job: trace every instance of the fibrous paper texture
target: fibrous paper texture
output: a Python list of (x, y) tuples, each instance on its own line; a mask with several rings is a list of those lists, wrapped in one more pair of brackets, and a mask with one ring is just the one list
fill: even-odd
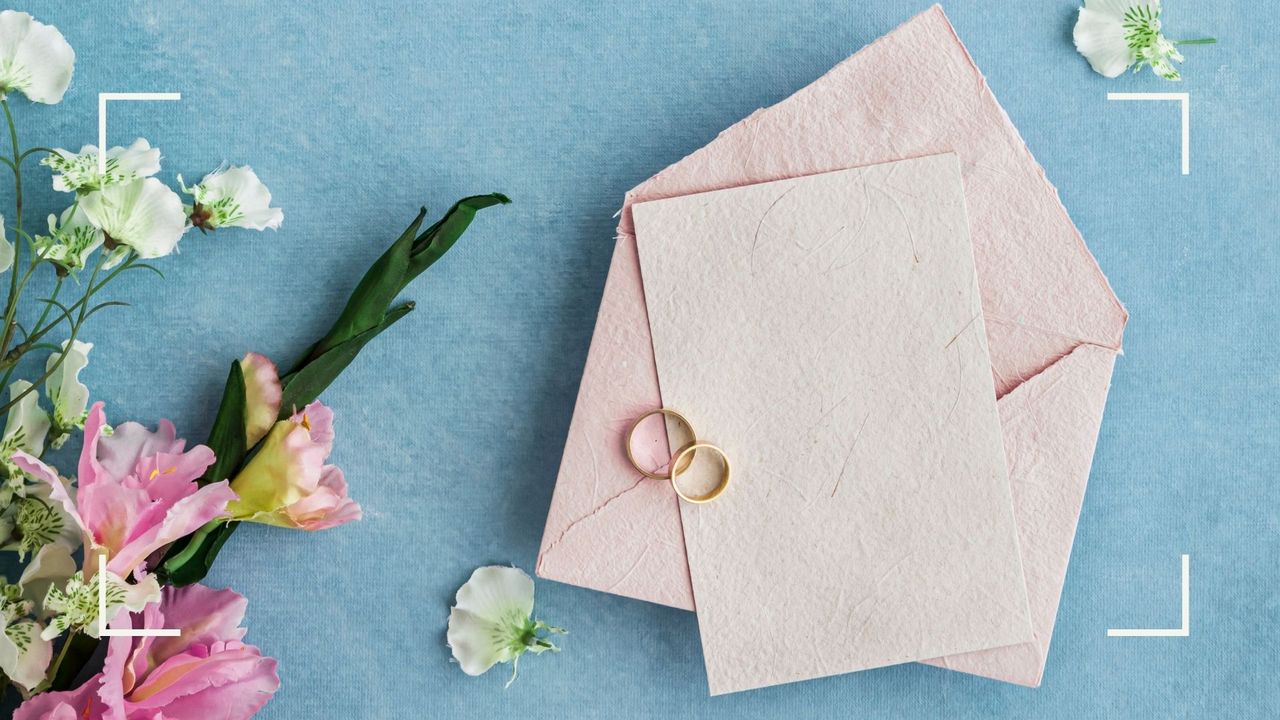
[[(933, 664), (1026, 685), (1040, 684), (1114, 362), (1128, 318), (1043, 173), (959, 41), (941, 9), (935, 6), (862, 50), (795, 95), (732, 126), (711, 143), (637, 186), (625, 199), (616, 245), (544, 534), (537, 571), (544, 578), (687, 609), (695, 607), (677, 504), (663, 484), (644, 481), (624, 456), (623, 439), (631, 419), (661, 404), (631, 213), (635, 203), (952, 151), (960, 158), (994, 381), (1004, 430), (1008, 469), (1036, 639), (1021, 645), (936, 659)], [(654, 458), (666, 458), (666, 437), (638, 437), (636, 447)]]
[[(633, 212), (662, 400), (688, 415), (701, 436), (717, 443), (731, 459), (732, 483), (726, 493), (710, 504), (681, 503), (684, 533), (710, 689), (717, 694), (1030, 641), (1032, 635), (958, 161), (949, 154), (638, 204)], [(714, 484), (720, 466), (704, 462), (699, 472)], [(706, 480), (690, 469), (688, 481)]]

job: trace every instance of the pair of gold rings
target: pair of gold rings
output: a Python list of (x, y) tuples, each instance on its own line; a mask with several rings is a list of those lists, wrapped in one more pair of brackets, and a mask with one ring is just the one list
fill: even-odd
[[(730, 460), (721, 448), (710, 443), (699, 442), (692, 425), (681, 413), (669, 408), (660, 408), (645, 413), (637, 418), (632, 424), (626, 436), (626, 454), (632, 466), (646, 478), (661, 480), (669, 480), (675, 493), (683, 500), (690, 503), (699, 504), (707, 503), (719, 497), (728, 487), (731, 476)], [(641, 422), (654, 415), (660, 415), (677, 420), (688, 429), (691, 440), (674, 453), (668, 465), (669, 471), (664, 475), (645, 468), (638, 463), (634, 455), (632, 443), (634, 434)], [(696, 496), (687, 494), (681, 489), (677, 480), (692, 464), (698, 450), (708, 450), (720, 456), (723, 467), (720, 480), (717, 486), (705, 494)]]

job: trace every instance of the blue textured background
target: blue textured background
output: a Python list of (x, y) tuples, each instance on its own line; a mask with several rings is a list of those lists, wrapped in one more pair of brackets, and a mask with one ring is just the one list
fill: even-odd
[[(224, 160), (252, 164), (272, 189), (287, 218), (279, 233), (193, 234), (163, 266), (167, 280), (136, 274), (114, 290), (134, 306), (95, 317), (87, 337), (97, 343), (86, 377), (114, 420), (172, 418), (189, 438), (204, 438), (229, 361), (252, 348), (287, 361), (328, 325), (358, 275), (425, 202), (438, 211), (463, 194), (501, 190), (516, 204), (483, 212), (463, 243), (408, 291), (420, 309), (375, 343), (324, 398), (339, 412), (336, 457), (366, 509), (366, 521), (314, 536), (253, 526), (235, 535), (210, 580), (249, 596), (249, 640), (280, 660), (283, 688), (260, 717), (920, 717), (1275, 717), (1280, 565), (1277, 410), (1280, 403), (1278, 273), (1276, 8), (1270, 3), (1168, 1), (1165, 18), (1171, 37), (1219, 36), (1219, 46), (1189, 48), (1181, 87), (1144, 73), (1110, 82), (1092, 73), (1070, 44), (1074, 1), (951, 2), (945, 9), (1067, 205), (1132, 316), (1116, 373), (1042, 689), (1028, 690), (914, 664), (710, 700), (693, 615), (544, 581), (538, 583), (538, 614), (572, 630), (560, 655), (527, 659), (518, 682), (504, 693), (505, 670), (470, 679), (449, 662), (443, 634), (452, 594), (477, 564), (509, 562), (532, 569), (611, 251), (615, 213), (627, 188), (700, 146), (751, 110), (780, 100), (927, 5), (927, 0), (589, 3), (495, 0), (483, 3), (58, 2), (24, 8), (60, 28), (78, 52), (75, 81), (62, 106), (18, 105), (24, 143), (73, 147), (95, 140), (99, 91), (182, 91), (182, 103), (113, 106), (110, 142), (121, 145), (142, 134), (165, 152), (163, 177), (197, 176)], [(1108, 639), (1105, 628), (1177, 625), (1178, 555), (1192, 555), (1192, 635), (1186, 639)], [(1191, 92), (1192, 175), (1179, 176), (1177, 105), (1106, 102), (1107, 90)], [(42, 188), (32, 199), (32, 220), (66, 199)]]

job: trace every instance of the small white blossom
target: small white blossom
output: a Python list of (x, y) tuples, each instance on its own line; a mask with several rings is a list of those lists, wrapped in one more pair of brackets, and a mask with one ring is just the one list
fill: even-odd
[(255, 230), (278, 229), (284, 217), (280, 209), (270, 207), (271, 193), (249, 166), (231, 166), (217, 170), (205, 176), (194, 188), (182, 185), (183, 191), (192, 196), (194, 202), (190, 210), (190, 220), (193, 226), (207, 231), (223, 227), (241, 227)]
[(43, 638), (41, 625), (29, 616), (33, 611), (33, 603), (22, 598), (22, 588), (18, 585), (11, 585), (4, 578), (0, 578), (0, 642), (0, 672), (28, 691), (42, 682), (52, 656), (52, 645), (50, 640)]
[(160, 168), (160, 150), (152, 147), (146, 139), (138, 138), (127, 148), (118, 146), (108, 149), (105, 161), (106, 173), (99, 172), (99, 149), (94, 145), (84, 145), (78, 154), (56, 147), (51, 154), (41, 160), (41, 164), (48, 166), (56, 173), (53, 178), (53, 188), (58, 191), (84, 193), (111, 185), (125, 183), (156, 174)]
[[(0, 498), (6, 506), (14, 495), (25, 495), (24, 475), (11, 459), (14, 453), (20, 450), (37, 457), (43, 453), (47, 434), (50, 428), (49, 416), (39, 405), (38, 391), (31, 390), (9, 409), (7, 421), (3, 434), (0, 438), (0, 464), (7, 473), (8, 483), (0, 492)], [(10, 386), (10, 401), (30, 389), (33, 384), (21, 379)]]
[(0, 671), (27, 691), (31, 691), (44, 680), (52, 655), (52, 641), (43, 637), (43, 627), (37, 618), (46, 615), (41, 603), (49, 589), (66, 581), (76, 570), (75, 563), (68, 548), (58, 545), (48, 545), (29, 564), (17, 585), (9, 584), (4, 578), (0, 578), (0, 652)]
[(186, 217), (180, 197), (172, 190), (154, 178), (142, 178), (126, 183), (111, 185), (84, 195), (80, 200), (80, 210), (86, 214), (88, 221), (105, 233), (104, 241), (109, 249), (114, 250), (119, 246), (127, 246), (144, 258), (154, 258), (167, 255), (173, 252), (186, 228)]
[(78, 206), (74, 205), (63, 211), (60, 219), (51, 213), (48, 217), (49, 236), (37, 235), (35, 239), (36, 252), (41, 257), (53, 263), (59, 268), (59, 272), (73, 272), (85, 268), (89, 256), (103, 244), (104, 239), (102, 231), (91, 224), (86, 215)]
[(90, 343), (75, 340), (62, 342), (63, 353), (52, 353), (46, 363), (46, 372), (57, 362), (60, 355), (65, 353), (65, 357), (59, 367), (51, 374), (46, 382), (46, 393), (53, 408), (52, 423), (53, 438), (50, 445), (55, 449), (61, 447), (72, 430), (83, 429), (87, 413), (89, 389), (78, 377), (88, 363), (88, 355), (94, 346)]
[(550, 634), (564, 634), (564, 630), (531, 618), (534, 604), (534, 582), (528, 575), (516, 567), (487, 566), (476, 569), (469, 580), (458, 590), (448, 623), (447, 641), (454, 658), (468, 675), (481, 675), (497, 663), (512, 662), (514, 671), (508, 685), (515, 680), (519, 657), (528, 651), (538, 654), (559, 649), (546, 638)]
[[(1163, 37), (1160, 17), (1162, 10), (1160, 0), (1085, 0), (1074, 29), (1073, 36), (1076, 47), (1095, 71), (1109, 78), (1117, 77), (1133, 65), (1135, 73), (1145, 66), (1151, 67), (1154, 73), (1167, 80), (1180, 80), (1180, 74), (1174, 63), (1184, 61), (1175, 43)], [(1193, 44), (1212, 43), (1212, 39), (1182, 41)]]
[(68, 579), (64, 589), (54, 586), (50, 588), (45, 601), (45, 610), (53, 616), (41, 634), (44, 639), (51, 640), (69, 630), (79, 630), (94, 638), (101, 637), (101, 631), (122, 611), (139, 612), (148, 604), (159, 601), (161, 597), (160, 587), (154, 575), (146, 575), (138, 584), (129, 583), (113, 573), (106, 571), (106, 621), (99, 617), (99, 587), (100, 579), (96, 576), (86, 581), (82, 572), (77, 572)]
[(28, 13), (10, 10), (0, 11), (0, 98), (15, 90), (21, 92), (34, 102), (56, 104), (61, 100), (70, 82), (74, 67), (75, 53), (57, 28), (37, 21)]

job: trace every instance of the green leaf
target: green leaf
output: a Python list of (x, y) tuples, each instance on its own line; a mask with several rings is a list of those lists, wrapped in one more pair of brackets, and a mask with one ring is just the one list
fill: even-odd
[(446, 213), (444, 217), (415, 239), (413, 246), (408, 272), (404, 278), (401, 289), (446, 253), (464, 233), (474, 218), (477, 211), (491, 206), (510, 203), (509, 197), (499, 193), (492, 193), (487, 195), (473, 196), (461, 199)]
[[(215, 460), (198, 482), (203, 485), (231, 478), (242, 462), (248, 450), (246, 446), (246, 390), (241, 364), (237, 361), (232, 363), (222, 398), (207, 444), (215, 454)], [(198, 581), (207, 573), (209, 567), (205, 563), (208, 548), (202, 547), (206, 536), (215, 531), (220, 525), (207, 527), (174, 543), (166, 554), (161, 564), (161, 571), (166, 581), (180, 586)]]
[(206, 471), (201, 480), (202, 485), (230, 478), (247, 454), (246, 439), (246, 420), (247, 404), (245, 382), (240, 361), (234, 361), (231, 366), (223, 395), (207, 444), (215, 454), (216, 460)]
[(305, 362), (315, 359), (338, 345), (379, 324), (387, 309), (403, 286), (403, 279), (409, 265), (414, 238), (425, 217), (426, 211), (424, 206), (403, 233), (381, 257), (370, 267), (352, 293), (345, 307), (327, 334), (312, 347)]
[(355, 358), (366, 344), (384, 330), (413, 310), (414, 303), (405, 303), (389, 311), (377, 325), (349, 339), (306, 363), (300, 370), (282, 378), (283, 392), (280, 419), (286, 418), (318, 397)]

